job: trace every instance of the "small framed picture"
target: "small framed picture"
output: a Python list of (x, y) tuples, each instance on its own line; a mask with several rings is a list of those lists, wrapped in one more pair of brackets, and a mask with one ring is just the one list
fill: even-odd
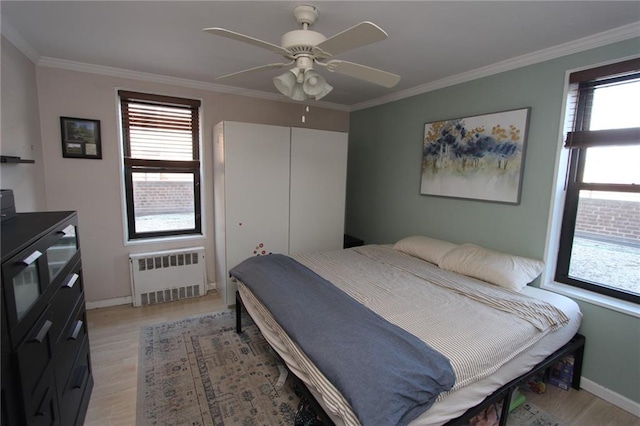
[(98, 159), (102, 159), (100, 127), (100, 120), (65, 117), (60, 117), (62, 144), (62, 153), (64, 158), (77, 158)]

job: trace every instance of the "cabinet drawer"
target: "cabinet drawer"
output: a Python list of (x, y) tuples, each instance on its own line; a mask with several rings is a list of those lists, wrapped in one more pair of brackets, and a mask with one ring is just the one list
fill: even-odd
[(82, 412), (84, 417), (84, 410), (80, 410), (80, 407), (83, 402), (85, 392), (89, 391), (93, 383), (89, 351), (89, 343), (88, 338), (85, 338), (69, 378), (64, 387), (62, 395), (62, 407), (61, 419), (62, 425), (76, 425), (79, 412)]
[(35, 244), (28, 249), (23, 251), (8, 261), (3, 263), (2, 268), (3, 297), (5, 301), (6, 312), (5, 317), (7, 321), (13, 349), (19, 344), (44, 311), (53, 293), (50, 289), (46, 270), (44, 253), (46, 245), (40, 244)]
[(63, 330), (68, 324), (74, 314), (74, 311), (82, 297), (83, 291), (82, 273), (78, 261), (78, 267), (73, 269), (70, 273), (63, 277), (63, 279), (56, 282), (56, 286), (59, 287), (49, 306), (47, 314), (53, 323), (51, 330), (51, 337), (53, 342), (56, 343), (60, 340), (66, 339)]
[(59, 387), (60, 398), (68, 381), (72, 379), (71, 375), (73, 367), (84, 343), (87, 338), (86, 318), (84, 304), (81, 303), (74, 315), (67, 324), (67, 325), (61, 336), (57, 346), (55, 355), (56, 381)]
[(50, 333), (53, 323), (47, 315), (46, 310), (27, 335), (25, 339), (16, 352), (17, 361), (20, 380), (25, 396), (31, 395), (40, 381), (48, 365), (52, 359), (52, 352), (53, 344)]
[(67, 264), (70, 264), (79, 252), (79, 246), (76, 233), (76, 224), (71, 222), (66, 222), (57, 228), (51, 235), (47, 237), (48, 247), (46, 251), (47, 267), (50, 280), (52, 282), (57, 278)]
[(54, 426), (61, 425), (58, 404), (58, 400), (52, 370), (50, 367), (46, 372), (37, 388), (33, 393), (26, 408), (26, 422), (28, 426)]

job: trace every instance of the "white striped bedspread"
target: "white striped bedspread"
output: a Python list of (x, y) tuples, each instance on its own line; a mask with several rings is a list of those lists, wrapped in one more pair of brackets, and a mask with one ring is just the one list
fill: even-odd
[(564, 313), (550, 304), (507, 289), (441, 269), (434, 265), (403, 253), (388, 246), (369, 245), (347, 250), (294, 255), (294, 259), (311, 269), (384, 318), (410, 332), (449, 358), (456, 375), (456, 383), (450, 391), (439, 396), (438, 400), (445, 398), (447, 394), (477, 381), (495, 372), (503, 365), (532, 346), (548, 333), (570, 321)]

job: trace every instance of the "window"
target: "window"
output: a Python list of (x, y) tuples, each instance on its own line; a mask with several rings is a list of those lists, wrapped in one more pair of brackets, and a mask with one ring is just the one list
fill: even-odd
[(556, 281), (635, 303), (640, 303), (640, 58), (629, 61), (570, 74), (568, 126), (565, 148), (569, 149), (569, 165), (566, 183), (566, 192), (555, 278)]
[(201, 233), (199, 126), (199, 113), (200, 101), (156, 95), (119, 91), (123, 136), (123, 160), (128, 236), (130, 240), (136, 239)]

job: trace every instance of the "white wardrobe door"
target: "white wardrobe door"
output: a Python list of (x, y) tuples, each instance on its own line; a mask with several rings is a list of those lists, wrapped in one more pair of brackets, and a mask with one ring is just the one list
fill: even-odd
[[(230, 269), (243, 260), (254, 255), (272, 253), (288, 254), (289, 214), (289, 200), (290, 128), (284, 127), (232, 122), (224, 122), (225, 171), (227, 268)], [(227, 288), (227, 304), (234, 304), (235, 286), (232, 282)]]
[(297, 128), (292, 128), (291, 149), (291, 187), (289, 249), (291, 254), (298, 253), (338, 249), (343, 248), (348, 137), (347, 133)]

